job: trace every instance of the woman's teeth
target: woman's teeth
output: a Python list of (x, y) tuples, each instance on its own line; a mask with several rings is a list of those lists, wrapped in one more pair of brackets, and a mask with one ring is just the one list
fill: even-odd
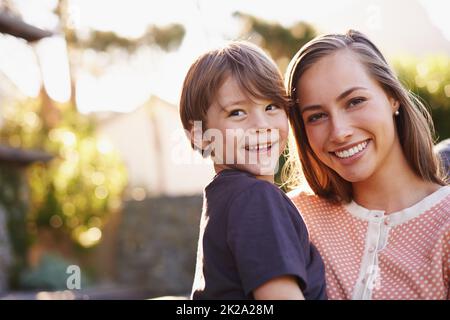
[(346, 150), (333, 152), (335, 155), (340, 158), (348, 158), (362, 151), (366, 148), (368, 144), (368, 140), (367, 140), (357, 145)]

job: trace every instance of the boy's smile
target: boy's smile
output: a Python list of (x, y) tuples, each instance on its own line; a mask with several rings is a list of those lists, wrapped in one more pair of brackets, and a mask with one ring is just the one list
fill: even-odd
[(266, 152), (270, 152), (270, 151), (272, 147), (272, 142), (268, 142), (266, 143), (261, 143), (254, 145), (247, 145), (244, 147), (246, 151), (253, 152), (262, 153)]
[(213, 159), (217, 169), (233, 168), (246, 171), (258, 176), (273, 176), (277, 169), (278, 159), (285, 147), (288, 134), (288, 122), (287, 115), (282, 106), (278, 106), (267, 100), (256, 99), (245, 94), (233, 77), (228, 76), (218, 91), (214, 103), (209, 107), (206, 117), (206, 127), (205, 138), (213, 143)]

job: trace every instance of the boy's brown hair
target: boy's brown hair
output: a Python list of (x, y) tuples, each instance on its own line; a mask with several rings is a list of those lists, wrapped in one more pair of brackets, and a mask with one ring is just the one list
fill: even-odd
[(257, 46), (245, 41), (234, 41), (221, 48), (210, 51), (200, 56), (191, 66), (184, 80), (180, 101), (180, 116), (184, 129), (190, 131), (194, 121), (201, 121), (206, 124), (203, 128), (207, 127), (206, 118), (207, 111), (214, 101), (218, 91), (228, 76), (232, 76), (250, 99), (258, 99), (271, 100), (275, 104), (287, 110), (289, 103), (285, 89), (282, 75), (273, 60)]

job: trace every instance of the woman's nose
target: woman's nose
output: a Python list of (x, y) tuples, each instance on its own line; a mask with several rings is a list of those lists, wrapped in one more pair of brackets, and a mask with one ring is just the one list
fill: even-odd
[(353, 134), (353, 130), (350, 124), (345, 117), (341, 116), (336, 116), (332, 118), (331, 125), (330, 139), (332, 142), (341, 143), (346, 142), (351, 135)]

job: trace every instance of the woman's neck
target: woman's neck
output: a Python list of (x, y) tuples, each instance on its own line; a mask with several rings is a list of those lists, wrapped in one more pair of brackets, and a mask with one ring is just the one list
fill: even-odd
[(409, 165), (399, 145), (384, 162), (383, 166), (379, 168), (374, 175), (362, 182), (353, 183), (353, 191), (354, 201), (365, 208), (375, 210), (384, 210), (387, 214), (407, 208), (415, 204), (430, 194), (438, 190), (441, 186), (431, 182), (425, 181), (420, 177), (416, 175)]

